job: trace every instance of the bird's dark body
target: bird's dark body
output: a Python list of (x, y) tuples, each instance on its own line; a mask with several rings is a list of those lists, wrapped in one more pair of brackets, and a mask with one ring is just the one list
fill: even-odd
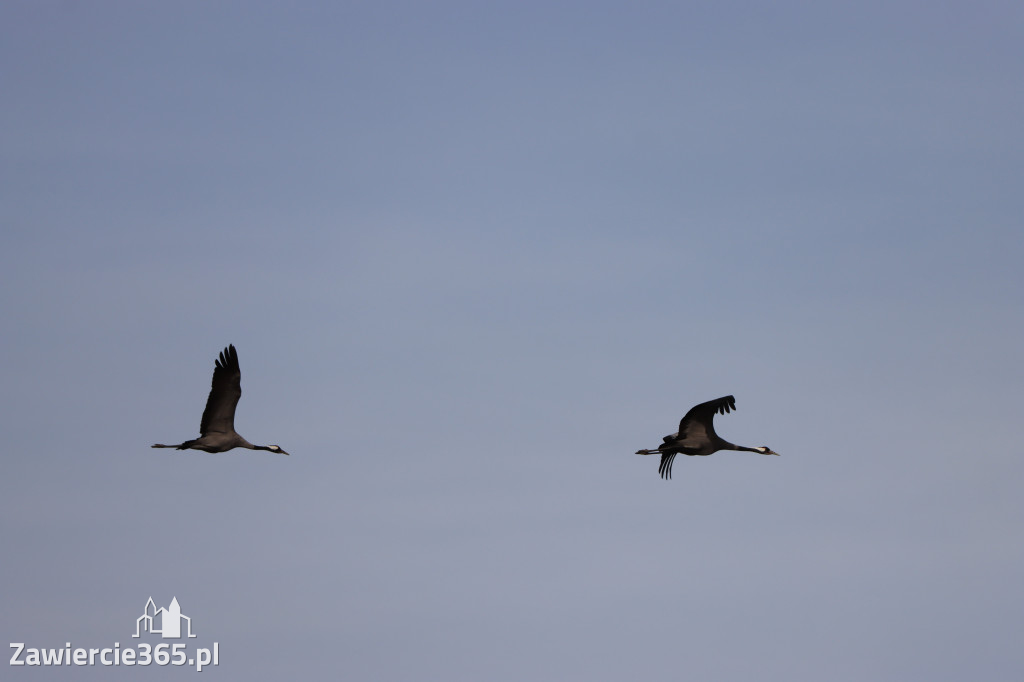
[(254, 445), (242, 437), (235, 431), (233, 422), (236, 406), (241, 396), (240, 371), (237, 353), (233, 345), (229, 345), (220, 354), (215, 364), (211, 389), (201, 421), (200, 438), (186, 441), (177, 445), (153, 444), (154, 448), (196, 449), (211, 453), (224, 452), (238, 447), (257, 450), (266, 450), (283, 454), (289, 454), (276, 445), (264, 446)]
[(694, 406), (682, 418), (677, 432), (663, 437), (663, 442), (658, 448), (651, 450), (640, 450), (636, 454), (661, 454), (659, 472), (664, 479), (670, 479), (674, 459), (677, 454), (692, 456), (708, 456), (720, 450), (732, 450), (758, 452), (762, 454), (776, 454), (765, 446), (758, 448), (750, 448), (733, 444), (719, 437), (714, 429), (713, 420), (715, 414), (725, 414), (736, 409), (735, 398), (730, 395)]
[[(170, 446), (179, 450), (194, 449), (212, 453), (226, 452), (237, 447), (246, 447), (247, 441), (239, 437), (231, 439), (219, 437), (227, 434), (207, 434), (207, 436), (197, 439), (186, 441), (176, 446)], [(253, 446), (253, 450), (257, 446)]]

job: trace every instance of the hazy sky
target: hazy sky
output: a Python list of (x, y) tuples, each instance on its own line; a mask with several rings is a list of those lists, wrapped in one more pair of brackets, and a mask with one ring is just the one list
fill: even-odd
[[(1024, 308), (1024, 13), (1019, 2), (399, 2), (12, 2), (0, 3), (0, 420), (4, 449), (0, 491), (0, 633), (5, 647), (127, 647), (147, 597), (164, 607), (176, 596), (198, 635), (188, 648), (219, 645), (220, 663), (202, 675), (225, 680), (332, 679), (398, 682), (705, 680), (777, 682), (1018, 681), (1024, 673), (1024, 455), (1022, 443)], [(249, 440), (293, 453), (150, 450), (149, 445), (196, 438), (215, 357), (230, 342), (239, 350), (244, 390), (235, 425)], [(659, 480), (656, 459), (632, 453), (658, 444), (692, 404), (733, 393), (739, 410), (715, 421), (726, 440), (778, 450), (780, 458), (733, 452), (676, 460), (672, 482)], [(35, 669), (5, 665), (3, 679), (130, 679), (194, 675), (173, 667)]]

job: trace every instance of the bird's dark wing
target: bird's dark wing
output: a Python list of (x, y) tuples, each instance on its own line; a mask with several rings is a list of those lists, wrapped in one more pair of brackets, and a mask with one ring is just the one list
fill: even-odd
[(718, 438), (713, 426), (713, 418), (716, 413), (724, 414), (736, 409), (734, 397), (730, 395), (696, 405), (685, 414), (680, 423), (676, 442), (681, 446), (697, 448), (710, 442), (715, 442)]
[(200, 433), (204, 435), (210, 432), (230, 433), (234, 431), (233, 423), (236, 406), (241, 396), (240, 379), (240, 371), (237, 354), (233, 345), (229, 345), (225, 350), (221, 352), (213, 373), (212, 386), (201, 421)]

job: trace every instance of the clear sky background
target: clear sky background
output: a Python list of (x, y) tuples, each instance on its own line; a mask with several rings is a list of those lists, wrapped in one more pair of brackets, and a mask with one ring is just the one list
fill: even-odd
[[(364, 2), (14, 2), (0, 4), (0, 389), (3, 450), (0, 480), (0, 632), (4, 646), (126, 647), (148, 596), (164, 607), (176, 596), (200, 637), (189, 646), (220, 645), (220, 666), (202, 675), (225, 680), (324, 679), (449, 682), (678, 680), (1017, 681), (1024, 673), (1024, 455), (1022, 443), (1024, 308), (1024, 13), (1019, 2)], [(151, 450), (149, 444), (196, 438), (215, 357), (230, 342), (238, 347), (244, 390), (235, 425), (251, 442), (279, 444), (293, 454)], [(715, 421), (726, 440), (776, 449), (782, 457), (730, 452), (676, 461), (673, 481), (659, 480), (656, 459), (632, 453), (658, 444), (693, 403), (733, 393), (739, 410)], [(102, 668), (44, 672), (5, 665), (4, 679), (133, 679), (191, 674), (177, 669)]]

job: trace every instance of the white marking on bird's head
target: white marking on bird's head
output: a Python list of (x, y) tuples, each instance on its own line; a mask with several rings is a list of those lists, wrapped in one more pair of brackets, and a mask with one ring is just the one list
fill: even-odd
[(756, 449), (762, 454), (765, 455), (774, 455), (778, 456), (780, 454), (773, 451), (766, 446), (762, 446)]

